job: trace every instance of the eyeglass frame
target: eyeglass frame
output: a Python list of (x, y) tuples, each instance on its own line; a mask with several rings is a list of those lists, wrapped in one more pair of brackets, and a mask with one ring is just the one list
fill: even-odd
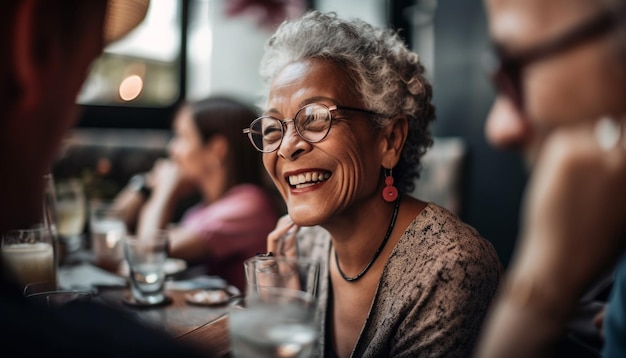
[(547, 59), (583, 43), (606, 34), (620, 25), (620, 21), (615, 14), (609, 11), (605, 11), (556, 38), (540, 44), (532, 48), (516, 53), (510, 53), (500, 44), (493, 42), (492, 47), (498, 61), (495, 71), (490, 72), (490, 78), (497, 91), (511, 99), (518, 110), (524, 113), (524, 100), (522, 84), (522, 71), (528, 66), (541, 60)]
[[(290, 122), (294, 122), (294, 128), (301, 139), (309, 143), (316, 143), (320, 142), (326, 138), (331, 129), (333, 120), (336, 119), (333, 116), (333, 111), (339, 110), (360, 112), (375, 116), (380, 116), (380, 114), (366, 109), (346, 106), (336, 105), (329, 106), (325, 104), (316, 102), (314, 103), (310, 103), (300, 108), (296, 113), (293, 118), (287, 118), (281, 119), (267, 115), (259, 117), (252, 121), (249, 127), (243, 129), (243, 133), (247, 135), (254, 148), (261, 153), (271, 153), (277, 151), (280, 147), (284, 138), (287, 124)], [(318, 140), (313, 141), (306, 138), (301, 134), (296, 123), (296, 119), (300, 113), (300, 112), (313, 105), (321, 106), (326, 108), (329, 114), (330, 119), (328, 127), (325, 134)], [(281, 123), (281, 136), (275, 149), (269, 151), (263, 150), (257, 146), (252, 137), (252, 125), (256, 122), (265, 118), (269, 118), (277, 121)]]

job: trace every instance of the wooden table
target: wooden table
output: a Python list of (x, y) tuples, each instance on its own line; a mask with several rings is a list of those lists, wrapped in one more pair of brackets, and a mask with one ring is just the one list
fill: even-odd
[(166, 290), (166, 294), (172, 299), (172, 303), (163, 306), (147, 307), (131, 307), (122, 302), (123, 298), (130, 293), (129, 289), (109, 288), (100, 290), (98, 296), (104, 303), (132, 313), (142, 321), (148, 324), (164, 330), (183, 342), (197, 346), (210, 357), (228, 357), (230, 351), (227, 320), (227, 311), (233, 308), (227, 304), (212, 306), (197, 305), (188, 303), (185, 298), (186, 291)]
[[(146, 324), (165, 331), (181, 341), (198, 347), (210, 357), (228, 357), (230, 350), (227, 320), (227, 312), (237, 304), (235, 300), (223, 305), (200, 305), (187, 302), (185, 296), (189, 291), (166, 289), (165, 294), (172, 299), (171, 303), (157, 306), (141, 307), (127, 305), (123, 300), (131, 295), (129, 287), (111, 286), (112, 287), (99, 286), (95, 297), (95, 301), (127, 312)], [(193, 277), (197, 274), (192, 270), (188, 270), (184, 275), (176, 277), (186, 279)], [(64, 266), (71, 269), (73, 266)]]
[(202, 352), (206, 352), (209, 357), (230, 357), (230, 347), (228, 331), (228, 315), (223, 315), (217, 319), (184, 334), (178, 337), (179, 340), (185, 343), (198, 347)]

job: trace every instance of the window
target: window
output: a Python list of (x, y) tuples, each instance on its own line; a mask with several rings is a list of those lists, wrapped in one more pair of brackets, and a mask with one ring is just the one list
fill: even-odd
[(158, 128), (169, 128), (172, 112), (185, 94), (185, 52), (181, 51), (187, 39), (184, 35), (188, 0), (152, 0), (145, 19), (140, 25), (124, 38), (107, 46), (102, 56), (93, 63), (90, 73), (76, 101), (83, 106), (84, 112), (78, 127)]

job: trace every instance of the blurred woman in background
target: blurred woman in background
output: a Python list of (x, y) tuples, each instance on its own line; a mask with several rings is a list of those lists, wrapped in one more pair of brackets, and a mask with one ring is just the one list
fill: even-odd
[[(241, 139), (241, 128), (247, 125), (257, 115), (252, 108), (234, 99), (225, 97), (212, 97), (198, 102), (184, 104), (177, 112), (173, 125), (174, 136), (169, 145), (169, 159), (159, 159), (149, 173), (134, 177), (116, 199), (116, 205), (124, 211), (128, 227), (138, 232), (144, 232), (157, 228), (170, 228), (170, 257), (184, 259), (191, 265), (203, 263), (207, 265), (207, 273), (219, 276), (242, 290), (245, 285), (243, 261), (257, 253), (265, 250), (267, 234), (272, 230), (279, 215), (273, 196), (264, 187), (262, 167), (257, 152)], [(198, 189), (202, 198), (201, 202), (185, 211), (178, 225), (172, 225), (176, 208), (182, 198), (187, 196), (192, 189)]]

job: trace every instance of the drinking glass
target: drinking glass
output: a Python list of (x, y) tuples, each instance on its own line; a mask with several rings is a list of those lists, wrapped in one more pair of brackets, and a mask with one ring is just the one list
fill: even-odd
[(53, 290), (57, 288), (56, 265), (53, 244), (50, 230), (47, 226), (40, 224), (32, 228), (11, 230), (5, 233), (2, 237), (2, 262), (10, 277), (23, 288), (32, 283), (46, 283), (39, 286), (43, 290)]
[(319, 262), (310, 258), (300, 257), (254, 257), (245, 261), (244, 266), (247, 279), (246, 294), (243, 308), (234, 307), (229, 310), (229, 334), (233, 357), (246, 357), (312, 357), (316, 351), (319, 334), (319, 320), (317, 316), (317, 290), (319, 278)]
[[(49, 230), (51, 237), (51, 243), (53, 247), (54, 265), (55, 270), (54, 277), (58, 279), (57, 272), (56, 272), (59, 265), (63, 259), (63, 256), (59, 246), (59, 235), (57, 227), (57, 223), (58, 217), (56, 207), (56, 196), (55, 183), (53, 174), (49, 172), (43, 175), (43, 184), (44, 188), (42, 220), (42, 225)], [(58, 286), (58, 282), (56, 282), (54, 286)]]
[(57, 291), (47, 291), (25, 294), (26, 299), (34, 304), (49, 307), (58, 307), (69, 304), (86, 303), (90, 303), (92, 299), (93, 294), (88, 291), (64, 290)]
[(58, 182), (56, 189), (56, 203), (58, 231), (60, 235), (61, 241), (64, 245), (66, 254), (71, 254), (80, 250), (82, 246), (82, 235), (86, 220), (86, 199), (83, 184), (79, 179), (72, 178)]
[(127, 233), (126, 225), (119, 211), (114, 208), (111, 202), (101, 201), (92, 201), (90, 204), (90, 225), (91, 249), (94, 256), (94, 261), (96, 265), (106, 270), (117, 273), (121, 263), (124, 259), (124, 255), (122, 242)]
[(166, 298), (164, 293), (165, 275), (166, 277), (164, 268), (167, 255), (169, 240), (168, 232), (164, 230), (157, 230), (148, 234), (140, 236), (127, 236), (124, 240), (124, 252), (129, 270), (129, 278), (133, 300), (140, 304), (145, 304), (149, 305), (162, 303)]

